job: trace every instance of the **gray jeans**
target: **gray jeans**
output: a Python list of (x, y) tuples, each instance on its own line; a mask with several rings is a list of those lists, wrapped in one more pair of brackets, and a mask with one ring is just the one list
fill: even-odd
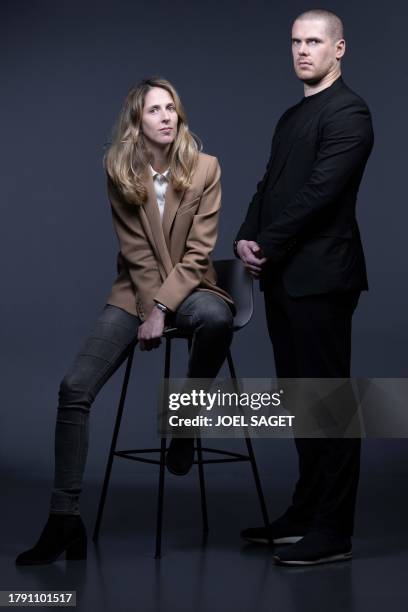
[[(136, 336), (141, 322), (139, 318), (118, 307), (106, 304), (87, 339), (68, 370), (60, 385), (55, 435), (55, 466), (54, 483), (50, 504), (50, 513), (60, 513), (79, 514), (79, 498), (82, 490), (83, 476), (87, 457), (89, 438), (89, 420), (90, 408), (98, 392), (124, 361)], [(222, 298), (206, 291), (196, 291), (187, 297), (172, 316), (171, 324), (181, 329), (192, 333), (192, 349), (190, 353), (187, 376), (191, 378), (215, 378), (224, 361), (231, 342), (233, 317), (229, 306)]]

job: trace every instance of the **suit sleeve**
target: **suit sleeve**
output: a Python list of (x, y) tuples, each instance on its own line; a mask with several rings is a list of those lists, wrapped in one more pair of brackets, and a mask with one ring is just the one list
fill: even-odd
[(113, 224), (118, 240), (120, 248), (120, 254), (127, 268), (133, 284), (142, 303), (144, 311), (148, 315), (155, 304), (153, 299), (158, 287), (162, 282), (155, 255), (142, 227), (136, 210), (130, 226), (127, 220), (129, 214), (128, 207), (133, 205), (126, 203), (120, 195), (112, 180), (108, 176), (108, 195), (111, 206)]
[(328, 106), (321, 124), (320, 140), (316, 158), (309, 178), (295, 195), (275, 221), (259, 233), (258, 241), (265, 256), (275, 263), (283, 259), (295, 244), (300, 235), (315, 219), (319, 212), (337, 202), (342, 191), (352, 177), (362, 173), (373, 144), (373, 133), (370, 112), (362, 101), (357, 100), (341, 106)]
[(259, 221), (260, 209), (262, 201), (262, 195), (266, 185), (270, 168), (273, 145), (273, 141), (272, 143), (271, 151), (264, 175), (261, 180), (257, 183), (256, 190), (252, 198), (247, 210), (246, 216), (235, 238), (236, 241), (243, 240), (256, 240), (259, 228)]
[(182, 301), (195, 289), (199, 286), (208, 268), (210, 256), (216, 243), (221, 199), (220, 167), (217, 158), (211, 157), (207, 173), (204, 188), (197, 211), (194, 216), (186, 242), (185, 252), (181, 261), (175, 265), (155, 296), (155, 300), (164, 304), (172, 311), (176, 310)]
[(269, 172), (270, 162), (268, 162), (263, 178), (258, 182), (255, 194), (254, 194), (248, 207), (245, 219), (238, 232), (235, 239), (236, 241), (243, 240), (256, 240), (258, 229), (258, 220), (259, 218), (261, 201), (263, 190), (265, 186)]
[(252, 198), (247, 210), (246, 216), (235, 238), (236, 241), (243, 240), (252, 240), (256, 241), (259, 229), (259, 219), (263, 193), (267, 182), (273, 155), (276, 144), (276, 140), (279, 134), (279, 131), (286, 118), (290, 113), (292, 109), (288, 109), (280, 118), (276, 125), (272, 141), (269, 158), (263, 178), (257, 183), (256, 191)]

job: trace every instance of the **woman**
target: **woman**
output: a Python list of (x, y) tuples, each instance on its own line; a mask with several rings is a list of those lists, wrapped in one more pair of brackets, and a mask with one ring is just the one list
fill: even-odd
[[(153, 78), (143, 81), (129, 92), (116, 125), (113, 141), (104, 159), (114, 225), (120, 246), (118, 257), (118, 274), (108, 299), (91, 333), (61, 383), (55, 435), (55, 473), (48, 520), (36, 545), (18, 556), (15, 562), (20, 565), (52, 563), (64, 551), (67, 559), (86, 559), (86, 530), (79, 513), (79, 502), (88, 447), (88, 424), (91, 405), (100, 389), (125, 359), (136, 336), (142, 351), (158, 347), (166, 322), (193, 334), (187, 377), (195, 378), (214, 378), (222, 365), (231, 341), (233, 304), (230, 296), (216, 286), (216, 279), (210, 256), (216, 241), (220, 199), (220, 171), (217, 159), (200, 152), (189, 130), (179, 96), (168, 80)], [(194, 439), (172, 439), (166, 458), (167, 469), (178, 475), (187, 473), (193, 463)]]

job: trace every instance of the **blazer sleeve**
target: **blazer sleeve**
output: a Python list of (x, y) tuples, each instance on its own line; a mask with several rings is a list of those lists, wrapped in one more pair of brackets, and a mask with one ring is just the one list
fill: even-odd
[(259, 226), (259, 218), (262, 194), (267, 181), (270, 165), (270, 160), (269, 160), (263, 177), (257, 184), (256, 191), (252, 198), (247, 210), (246, 216), (235, 238), (236, 241), (243, 240), (256, 240)]
[(263, 178), (257, 183), (255, 195), (254, 194), (248, 207), (246, 216), (235, 238), (236, 241), (243, 240), (252, 240), (256, 241), (259, 229), (259, 223), (260, 211), (262, 204), (262, 198), (266, 185), (276, 145), (276, 141), (279, 135), (279, 131), (286, 118), (290, 113), (292, 109), (288, 109), (280, 118), (277, 123), (274, 132), (272, 140), (269, 158)]
[(265, 256), (275, 263), (283, 259), (295, 244), (300, 234), (313, 221), (320, 211), (338, 202), (339, 196), (350, 180), (359, 180), (373, 145), (373, 133), (370, 112), (362, 100), (358, 99), (341, 105), (328, 105), (321, 123), (320, 141), (315, 161), (309, 178), (291, 200), (275, 221), (259, 233), (257, 240)]
[(269, 158), (264, 175), (261, 180), (257, 183), (256, 190), (251, 200), (247, 210), (246, 216), (235, 238), (236, 241), (243, 240), (256, 240), (259, 229), (259, 219), (263, 193), (266, 186), (270, 168), (275, 138), (279, 128), (280, 120), (276, 128), (274, 137), (272, 141), (271, 149)]
[(120, 252), (125, 263), (134, 286), (145, 313), (149, 314), (155, 304), (153, 297), (162, 282), (155, 255), (142, 227), (137, 210), (130, 216), (129, 209), (132, 205), (125, 202), (112, 181), (108, 175), (108, 183), (107, 187), (109, 200), (111, 205), (113, 223), (120, 247)]
[(163, 303), (172, 311), (176, 310), (182, 301), (195, 289), (199, 286), (208, 269), (210, 257), (216, 243), (220, 208), (221, 204), (221, 185), (220, 181), (221, 173), (218, 161), (215, 157), (211, 157), (206, 176), (203, 192), (186, 241), (185, 252), (181, 261), (176, 264), (161, 286), (155, 297), (155, 301)]

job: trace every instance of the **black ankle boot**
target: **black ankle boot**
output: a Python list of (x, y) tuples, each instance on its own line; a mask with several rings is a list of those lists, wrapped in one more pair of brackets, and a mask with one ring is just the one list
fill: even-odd
[(85, 525), (79, 515), (51, 513), (37, 543), (34, 547), (20, 554), (16, 559), (16, 565), (27, 565), (48, 564), (54, 562), (64, 551), (66, 560), (84, 560), (87, 556), (87, 538)]
[(188, 473), (192, 466), (194, 458), (194, 438), (173, 438), (170, 443), (167, 453), (166, 460), (166, 466), (171, 473), (177, 475), (185, 475)]

